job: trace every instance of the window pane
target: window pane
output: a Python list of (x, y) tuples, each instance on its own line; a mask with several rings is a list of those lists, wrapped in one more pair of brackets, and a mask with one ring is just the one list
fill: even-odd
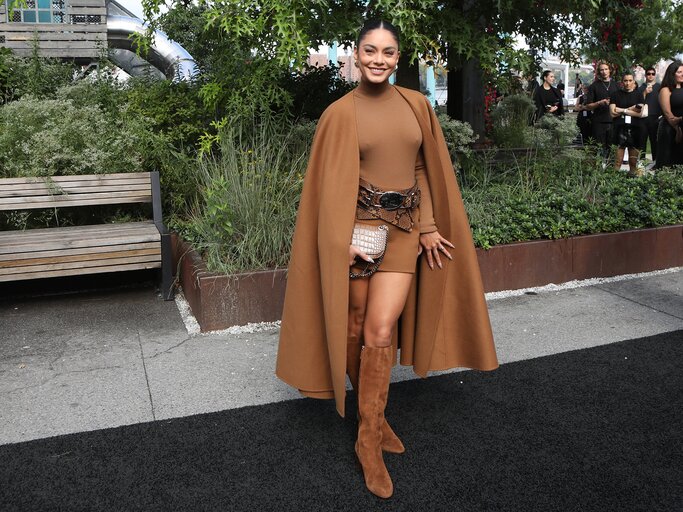
[(51, 11), (47, 11), (42, 10), (38, 11), (38, 21), (41, 23), (50, 23), (52, 22)]
[(36, 15), (35, 11), (22, 11), (23, 15), (23, 21), (27, 23), (35, 23), (36, 21)]
[(38, 0), (37, 4), (39, 9), (47, 9), (51, 8), (51, 0)]

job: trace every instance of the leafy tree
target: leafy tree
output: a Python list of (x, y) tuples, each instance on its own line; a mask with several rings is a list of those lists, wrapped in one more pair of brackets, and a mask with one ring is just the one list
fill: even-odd
[[(501, 75), (513, 86), (510, 76), (517, 72), (526, 73), (536, 69), (544, 52), (552, 52), (571, 64), (588, 59), (606, 59), (623, 66), (646, 64), (678, 54), (683, 38), (683, 7), (673, 0), (531, 0), (372, 0), (365, 2), (358, 0), (200, 0), (206, 25), (211, 30), (219, 28), (228, 46), (255, 53), (260, 59), (286, 67), (304, 63), (310, 48), (326, 41), (351, 42), (363, 18), (372, 15), (380, 15), (394, 22), (401, 30), (404, 52), (411, 57), (421, 56), (436, 64), (446, 63), (451, 72), (469, 68), (495, 80)], [(142, 0), (146, 15), (151, 20), (158, 13), (162, 0)], [(512, 43), (517, 36), (524, 37), (530, 49), (526, 51), (515, 50)], [(176, 0), (175, 5), (188, 5), (186, 0)], [(479, 88), (483, 91), (483, 81), (479, 80)]]

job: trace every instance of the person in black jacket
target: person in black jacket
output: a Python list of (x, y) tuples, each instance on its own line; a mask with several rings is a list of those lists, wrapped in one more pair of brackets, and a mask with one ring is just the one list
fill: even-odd
[(629, 176), (639, 176), (637, 165), (641, 139), (640, 132), (643, 120), (648, 114), (648, 109), (643, 104), (643, 97), (636, 89), (636, 83), (632, 72), (625, 72), (621, 81), (624, 88), (613, 93), (610, 99), (610, 114), (614, 120), (613, 125), (614, 143), (617, 147), (615, 165), (615, 169), (620, 170), (626, 148), (628, 148)]
[(576, 98), (576, 104), (574, 109), (577, 113), (577, 120), (576, 122), (581, 134), (583, 144), (585, 144), (591, 136), (591, 119), (592, 113), (584, 108), (587, 102), (588, 94), (588, 86), (583, 83), (578, 90)]
[(661, 84), (656, 81), (656, 70), (652, 67), (646, 68), (646, 81), (638, 88), (638, 92), (643, 96), (644, 103), (648, 105), (648, 115), (643, 121), (641, 128), (642, 131), (641, 136), (641, 148), (644, 154), (646, 150), (648, 137), (649, 138), (653, 161), (657, 160), (657, 134), (659, 118), (661, 115), (661, 110), (658, 99)]
[(555, 78), (554, 73), (549, 70), (545, 70), (542, 75), (543, 82), (541, 86), (536, 89), (534, 93), (534, 100), (536, 107), (536, 115), (537, 119), (546, 114), (552, 114), (560, 117), (564, 112), (561, 93), (553, 85)]
[(610, 66), (604, 62), (600, 62), (597, 67), (598, 77), (589, 87), (587, 103), (584, 108), (592, 113), (592, 138), (597, 142), (602, 143), (605, 157), (609, 154), (609, 147), (611, 140), (612, 119), (609, 108), (611, 95), (617, 92), (618, 88), (615, 81), (611, 79), (611, 73)]

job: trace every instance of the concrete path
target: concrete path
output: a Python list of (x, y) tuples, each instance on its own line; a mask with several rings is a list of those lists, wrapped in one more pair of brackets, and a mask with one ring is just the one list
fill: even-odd
[[(40, 438), (298, 398), (299, 394), (278, 380), (273, 374), (277, 347), (278, 330), (238, 334), (189, 335), (175, 303), (162, 301), (150, 287), (2, 301), (0, 305), (0, 445)], [(504, 363), (683, 329), (683, 269), (585, 287), (492, 299), (488, 300), (500, 363)], [(392, 378), (396, 381), (415, 377), (410, 368), (395, 368)]]

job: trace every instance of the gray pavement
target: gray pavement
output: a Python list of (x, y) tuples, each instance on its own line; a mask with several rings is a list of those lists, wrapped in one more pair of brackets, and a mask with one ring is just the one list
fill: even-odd
[[(189, 335), (175, 303), (162, 301), (150, 287), (24, 299), (7, 299), (0, 304), (0, 445), (53, 436), (299, 398), (298, 394), (273, 375), (278, 337), (278, 330), (240, 334)], [(500, 363), (505, 363), (671, 331), (683, 329), (683, 269), (675, 271), (583, 287), (488, 300)], [(395, 368), (393, 381), (415, 378), (410, 368)]]

